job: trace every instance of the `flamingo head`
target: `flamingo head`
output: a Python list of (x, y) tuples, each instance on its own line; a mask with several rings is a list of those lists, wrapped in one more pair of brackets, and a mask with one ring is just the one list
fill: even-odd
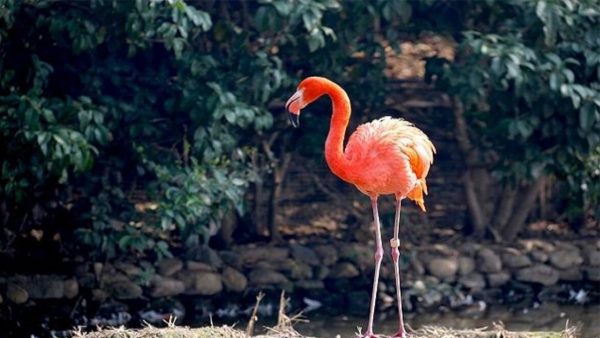
[(286, 103), (286, 110), (288, 111), (291, 124), (295, 127), (299, 127), (299, 118), (301, 109), (302, 109), (317, 99), (324, 94), (323, 81), (324, 79), (320, 77), (308, 77), (299, 84), (295, 93), (290, 97)]

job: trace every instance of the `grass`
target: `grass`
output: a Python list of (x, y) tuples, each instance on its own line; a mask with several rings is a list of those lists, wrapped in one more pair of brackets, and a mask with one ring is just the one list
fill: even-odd
[[(80, 331), (74, 332), (74, 338), (250, 338), (308, 338), (297, 332), (293, 327), (293, 323), (299, 321), (300, 315), (290, 318), (284, 312), (287, 301), (282, 291), (279, 307), (278, 322), (275, 327), (268, 329), (268, 333), (263, 335), (252, 335), (253, 329), (256, 322), (256, 311), (264, 295), (259, 293), (253, 313), (245, 332), (229, 326), (193, 328), (175, 326), (174, 320), (168, 320), (166, 328), (156, 328), (149, 325), (143, 329), (107, 328), (87, 333)], [(493, 328), (462, 330), (432, 326), (426, 326), (410, 333), (408, 338), (577, 338), (575, 327), (568, 327), (562, 332), (515, 332), (507, 331), (502, 324), (494, 324)], [(352, 338), (350, 337), (341, 337), (338, 334), (337, 338)], [(388, 338), (383, 335), (378, 338)]]
[[(149, 327), (136, 330), (121, 328), (104, 329), (97, 331), (88, 333), (76, 332), (74, 337), (81, 338), (247, 338), (246, 333), (237, 329), (226, 326), (219, 327), (208, 327), (198, 328), (176, 327), (159, 328)], [(430, 326), (426, 326), (410, 334), (408, 338), (576, 338), (575, 329), (569, 328), (561, 332), (511, 332), (506, 330), (502, 327), (498, 326), (490, 330), (479, 329), (467, 330), (456, 330), (448, 328)], [(292, 329), (287, 331), (280, 328), (271, 330), (267, 335), (252, 336), (254, 338), (309, 338), (301, 335)]]

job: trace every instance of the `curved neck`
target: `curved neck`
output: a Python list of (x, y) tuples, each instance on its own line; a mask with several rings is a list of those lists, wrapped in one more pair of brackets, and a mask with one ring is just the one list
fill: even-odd
[(346, 92), (338, 85), (330, 81), (326, 81), (323, 87), (324, 93), (328, 95), (332, 102), (332, 112), (330, 128), (325, 145), (325, 155), (326, 161), (333, 173), (342, 179), (347, 181), (347, 175), (346, 171), (347, 165), (347, 161), (344, 155), (344, 141), (346, 129), (349, 122), (351, 111), (351, 107), (349, 98)]

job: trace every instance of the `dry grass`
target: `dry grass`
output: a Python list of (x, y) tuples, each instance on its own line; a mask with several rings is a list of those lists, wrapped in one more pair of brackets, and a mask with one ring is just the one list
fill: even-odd
[(577, 338), (576, 329), (572, 327), (567, 328), (561, 332), (513, 332), (505, 330), (502, 325), (496, 325), (492, 330), (483, 329), (458, 330), (440, 327), (428, 326), (419, 329), (409, 336), (411, 338), (484, 338)]
[[(226, 326), (220, 327), (210, 327), (198, 328), (176, 327), (159, 328), (149, 327), (137, 330), (133, 330), (122, 328), (104, 329), (97, 331), (88, 333), (76, 332), (74, 336), (77, 338), (248, 338), (245, 332)], [(426, 326), (410, 334), (408, 338), (576, 338), (577, 336), (574, 328), (568, 328), (561, 332), (512, 332), (505, 330), (501, 325), (489, 330), (485, 329), (457, 330), (442, 327)], [(279, 327), (271, 329), (267, 334), (263, 335), (253, 336), (253, 338), (311, 338), (303, 336), (290, 327), (286, 328)], [(350, 337), (340, 337), (343, 338), (352, 338)], [(379, 338), (387, 338), (382, 336)]]
[[(303, 336), (294, 329), (293, 324), (302, 320), (300, 314), (289, 318), (284, 311), (288, 300), (282, 291), (280, 300), (277, 326), (268, 329), (267, 335), (252, 335), (256, 317), (254, 313), (245, 332), (229, 326), (193, 328), (175, 326), (175, 319), (166, 322), (167, 328), (156, 328), (149, 325), (143, 329), (109, 328), (99, 329), (93, 332), (85, 333), (80, 330), (74, 332), (74, 338), (247, 338), (251, 337), (256, 338), (312, 338)], [(563, 332), (511, 332), (506, 330), (502, 324), (494, 324), (493, 328), (489, 329), (485, 328), (465, 330), (457, 330), (448, 328), (432, 326), (426, 326), (411, 333), (408, 338), (574, 338), (578, 337), (575, 327), (567, 326)], [(256, 308), (262, 299), (261, 293), (257, 297)], [(337, 338), (352, 338), (350, 337), (341, 337), (338, 334)], [(381, 335), (380, 338), (388, 338)]]

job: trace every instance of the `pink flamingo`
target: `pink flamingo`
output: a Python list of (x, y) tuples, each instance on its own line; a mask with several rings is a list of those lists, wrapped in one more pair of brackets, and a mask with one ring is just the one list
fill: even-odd
[(299, 84), (296, 91), (286, 103), (292, 125), (298, 128), (300, 111), (305, 107), (323, 95), (328, 95), (332, 102), (332, 114), (329, 132), (325, 144), (325, 159), (331, 171), (341, 179), (356, 186), (360, 191), (370, 197), (375, 225), (376, 242), (375, 261), (375, 269), (367, 330), (362, 337), (367, 338), (376, 338), (373, 332), (373, 324), (378, 282), (383, 251), (377, 201), (379, 195), (394, 194), (396, 201), (396, 209), (393, 237), (390, 241), (391, 253), (394, 265), (396, 293), (399, 318), (399, 330), (393, 337), (406, 337), (403, 319), (398, 260), (399, 256), (399, 224), (402, 199), (408, 198), (414, 201), (425, 211), (423, 195), (427, 193), (426, 177), (433, 160), (435, 147), (426, 135), (419, 129), (405, 120), (386, 117), (361, 125), (357, 129), (350, 137), (344, 150), (344, 139), (351, 112), (350, 100), (347, 94), (339, 85), (323, 77), (308, 77)]

